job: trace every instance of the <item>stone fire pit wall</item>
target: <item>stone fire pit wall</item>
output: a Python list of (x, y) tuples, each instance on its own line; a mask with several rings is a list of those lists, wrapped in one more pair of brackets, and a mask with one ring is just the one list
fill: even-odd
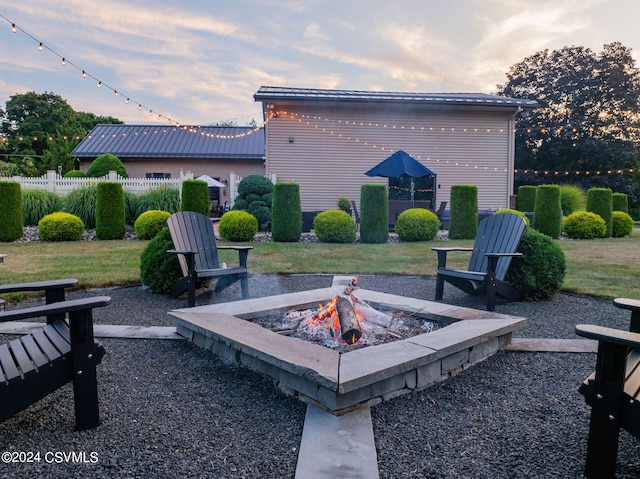
[(325, 347), (295, 338), (280, 335), (246, 320), (271, 314), (312, 307), (325, 303), (343, 290), (343, 285), (329, 288), (170, 311), (166, 317), (176, 324), (178, 333), (198, 346), (208, 350), (230, 362), (241, 365), (272, 378), (282, 390), (336, 414), (341, 414), (361, 405), (372, 405), (399, 395), (426, 388), (453, 375), (490, 356), (510, 342), (512, 332), (527, 325), (524, 318), (477, 310), (360, 289), (355, 294), (375, 307), (406, 311), (433, 321), (454, 322), (436, 331), (385, 344), (366, 347), (342, 354)]

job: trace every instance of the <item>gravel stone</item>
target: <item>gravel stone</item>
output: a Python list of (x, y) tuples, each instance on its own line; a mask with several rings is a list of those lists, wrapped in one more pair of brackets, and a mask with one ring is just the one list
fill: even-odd
[[(94, 430), (74, 432), (71, 384), (66, 386), (0, 425), (0, 451), (40, 452), (41, 463), (3, 464), (0, 477), (147, 478), (294, 478), (306, 405), (281, 393), (271, 381), (246, 369), (226, 364), (208, 352), (182, 341), (109, 339), (101, 339), (107, 353), (97, 370), (102, 424)], [(395, 398), (371, 408), (380, 478), (582, 478), (590, 410), (577, 390), (581, 381), (595, 369), (595, 353), (528, 353), (503, 351), (427, 390)], [(549, 302), (525, 303), (498, 301), (496, 312), (529, 317), (528, 326), (515, 336), (577, 339), (572, 329), (579, 323), (593, 323), (627, 329), (628, 314), (615, 308), (610, 301), (562, 293)], [(96, 324), (171, 325), (165, 318), (166, 311), (186, 306), (186, 299), (155, 295), (139, 285), (70, 293), (70, 298), (102, 294), (113, 297), (113, 304), (94, 311)], [(330, 286), (332, 275), (250, 275), (252, 298)], [(433, 299), (436, 279), (416, 276), (364, 276), (359, 277), (359, 287), (425, 299)], [(640, 477), (640, 444), (624, 432), (621, 439), (617, 478)], [(197, 305), (238, 300), (241, 296), (238, 283), (218, 295), (207, 289), (198, 290)], [(444, 298), (447, 303), (484, 309), (484, 297), (471, 297), (446, 285)], [(46, 452), (86, 452), (88, 463), (44, 462)], [(43, 301), (38, 299), (10, 307), (22, 307)], [(91, 462), (90, 452), (97, 452), (97, 461)]]

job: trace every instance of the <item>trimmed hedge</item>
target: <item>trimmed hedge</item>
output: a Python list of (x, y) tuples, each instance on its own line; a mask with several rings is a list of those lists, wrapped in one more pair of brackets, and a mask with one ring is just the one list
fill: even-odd
[(238, 185), (238, 197), (234, 200), (233, 210), (241, 210), (246, 211), (254, 216), (257, 220), (260, 227), (266, 229), (270, 228), (272, 219), (271, 207), (272, 205), (272, 195), (274, 186), (271, 180), (261, 175), (253, 174), (255, 175), (249, 175), (243, 178)]
[(56, 212), (44, 216), (38, 223), (38, 235), (45, 241), (76, 241), (80, 239), (85, 230), (85, 226), (80, 218), (69, 213), (61, 212)]
[(0, 184), (0, 241), (5, 242), (15, 241), (23, 236), (23, 220), (22, 203), (21, 188), (19, 182), (12, 182), (2, 181)]
[(606, 223), (600, 216), (594, 213), (585, 211), (579, 211), (573, 213), (565, 218), (563, 221), (563, 230), (569, 238), (576, 239), (585, 239), (602, 238), (606, 233)]
[(566, 274), (566, 258), (558, 243), (550, 237), (541, 233), (533, 228), (527, 227), (524, 231), (520, 242), (517, 251), (523, 253), (523, 256), (513, 258), (506, 278), (514, 287), (520, 291), (525, 301), (540, 301), (550, 299), (559, 292)]
[(632, 233), (634, 226), (634, 222), (630, 215), (622, 211), (612, 211), (612, 237), (618, 238), (628, 236)]
[(96, 201), (96, 234), (100, 239), (107, 240), (121, 239), (125, 235), (126, 229), (126, 220), (124, 196), (122, 184), (114, 182), (101, 182), (97, 184)]
[(621, 193), (616, 193), (614, 192), (612, 196), (612, 211), (620, 211), (625, 213), (629, 213), (628, 206), (628, 195)]
[(451, 185), (450, 199), (449, 239), (474, 239), (476, 235), (478, 227), (478, 204), (477, 200), (478, 190), (476, 185)]
[(332, 243), (353, 243), (356, 239), (356, 227), (355, 223), (349, 214), (341, 210), (328, 210), (320, 213), (314, 218), (313, 225), (316, 236), (321, 242)]
[(516, 209), (523, 212), (533, 212), (535, 207), (535, 201), (536, 197), (537, 187), (532, 185), (521, 185), (518, 189), (516, 200)]
[(528, 217), (522, 211), (510, 209), (502, 209), (497, 211), (493, 214), (504, 214), (511, 213), (516, 214), (523, 218), (526, 224), (526, 226), (530, 226), (530, 221)]
[(182, 186), (181, 211), (192, 211), (203, 214), (207, 217), (210, 217), (210, 204), (208, 186), (206, 182), (199, 180), (184, 180)]
[(140, 273), (142, 284), (148, 286), (151, 292), (165, 294), (170, 292), (176, 280), (183, 276), (182, 274), (177, 255), (165, 253), (168, 250), (174, 249), (174, 245), (169, 232), (168, 228), (165, 227), (150, 241), (141, 254), (140, 265)]
[(387, 243), (389, 235), (389, 209), (387, 189), (386, 185), (378, 184), (363, 184), (361, 187), (360, 210), (360, 242), (365, 243), (375, 244), (382, 243)]
[(283, 182), (277, 183), (274, 187), (271, 211), (272, 213), (272, 220), (271, 229), (273, 241), (282, 242), (296, 242), (300, 239), (302, 231), (302, 215), (299, 184), (294, 183)]
[(421, 208), (412, 208), (402, 212), (398, 217), (396, 222), (395, 229), (401, 241), (428, 241), (433, 239), (437, 234), (440, 226), (440, 222), (437, 216), (431, 211)]
[(562, 229), (561, 191), (559, 185), (541, 185), (537, 187), (536, 201), (534, 209), (533, 228), (550, 237), (556, 239), (560, 236)]
[(249, 213), (239, 210), (233, 210), (226, 213), (221, 217), (218, 228), (220, 236), (230, 241), (248, 241), (252, 239), (258, 231), (259, 227), (257, 219)]
[(612, 234), (612, 222), (613, 200), (613, 194), (611, 188), (590, 188), (587, 192), (587, 203), (586, 210), (597, 214), (604, 219), (607, 226), (606, 234), (602, 237), (610, 237)]
[(149, 240), (154, 238), (166, 225), (167, 220), (172, 214), (168, 212), (159, 210), (149, 210), (139, 216), (134, 223), (134, 228), (136, 236), (137, 237), (144, 240)]
[(98, 156), (90, 165), (86, 173), (86, 177), (102, 177), (106, 175), (111, 171), (115, 171), (120, 177), (128, 178), (126, 170), (120, 159), (116, 156), (110, 153), (105, 153), (105, 154)]

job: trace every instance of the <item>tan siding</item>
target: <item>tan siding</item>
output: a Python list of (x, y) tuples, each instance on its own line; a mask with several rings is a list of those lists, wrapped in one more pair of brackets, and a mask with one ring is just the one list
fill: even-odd
[(436, 203), (449, 200), (449, 191), (452, 184), (474, 184), (478, 186), (479, 208), (507, 208), (512, 186), (510, 162), (512, 145), (512, 128), (509, 114), (488, 111), (466, 110), (461, 111), (400, 109), (396, 108), (384, 110), (377, 106), (367, 107), (356, 105), (276, 105), (277, 117), (270, 119), (267, 128), (267, 174), (276, 173), (278, 180), (300, 183), (303, 210), (318, 210), (335, 208), (337, 197), (344, 196), (359, 201), (361, 185), (365, 183), (387, 183), (387, 179), (366, 177), (364, 173), (398, 149), (403, 149), (437, 174), (438, 185)]

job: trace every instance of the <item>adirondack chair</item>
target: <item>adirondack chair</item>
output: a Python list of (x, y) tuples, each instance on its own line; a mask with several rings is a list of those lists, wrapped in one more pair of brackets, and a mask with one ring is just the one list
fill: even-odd
[(628, 332), (594, 325), (580, 324), (576, 326), (576, 334), (599, 341), (595, 372), (586, 379), (579, 388), (591, 410), (585, 469), (585, 476), (592, 478), (614, 478), (615, 474), (619, 436), (622, 428), (640, 440), (640, 301), (623, 298), (614, 299), (614, 306), (631, 311), (630, 327)]
[[(188, 307), (195, 307), (195, 289), (199, 281), (206, 279), (217, 279), (215, 291), (219, 292), (240, 279), (243, 299), (249, 298), (248, 284), (247, 261), (248, 253), (252, 246), (217, 246), (212, 221), (207, 217), (199, 213), (188, 211), (184, 211), (173, 214), (168, 218), (167, 223), (175, 248), (166, 252), (177, 255), (184, 276), (177, 280), (170, 294), (174, 298), (186, 291), (188, 292)], [(238, 251), (239, 259), (239, 267), (227, 267), (220, 264), (217, 250), (230, 249)]]
[(440, 229), (443, 229), (442, 217), (446, 209), (447, 202), (446, 201), (442, 201), (439, 206), (438, 210), (434, 211), (437, 217), (439, 221), (440, 219)]
[[(517, 214), (508, 213), (491, 216), (480, 222), (473, 248), (449, 247), (435, 247), (431, 249), (438, 253), (438, 263), (435, 299), (442, 300), (443, 295), (444, 283), (447, 282), (469, 294), (473, 294), (485, 290), (486, 294), (488, 311), (495, 311), (496, 293), (514, 302), (521, 298), (521, 293), (508, 283), (505, 279), (512, 257), (521, 255), (516, 250), (526, 225), (524, 220)], [(459, 270), (446, 268), (447, 254), (454, 251), (472, 251), (468, 270)]]
[(78, 284), (76, 279), (57, 280), (7, 285), (0, 286), (0, 293), (42, 290), (46, 292), (46, 305), (0, 312), (0, 322), (21, 320), (46, 316), (47, 322), (42, 328), (0, 346), (0, 421), (6, 420), (69, 382), (73, 383), (76, 430), (80, 431), (99, 426), (99, 415), (96, 368), (105, 353), (104, 348), (93, 339), (92, 309), (110, 304), (111, 298), (102, 296), (68, 301), (64, 299), (64, 288)]

